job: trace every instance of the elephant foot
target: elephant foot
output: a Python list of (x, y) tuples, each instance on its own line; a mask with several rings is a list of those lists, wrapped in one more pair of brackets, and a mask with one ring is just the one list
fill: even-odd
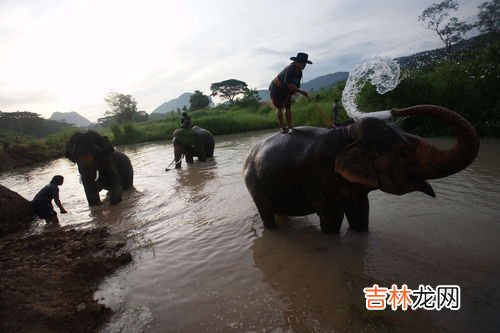
[(263, 210), (259, 209), (258, 208), (259, 214), (263, 222), (265, 228), (270, 229), (276, 229), (277, 227), (276, 220), (275, 222), (275, 217), (273, 213), (268, 211), (264, 212)]
[(320, 220), (320, 227), (322, 232), (328, 234), (338, 234), (340, 231), (341, 223), (335, 224), (329, 222), (325, 222)]
[(268, 229), (276, 229), (278, 227), (274, 219), (274, 215), (271, 221), (271, 219), (263, 219), (263, 223), (265, 228)]
[(340, 231), (344, 216), (344, 210), (339, 207), (336, 209), (323, 209), (318, 213), (320, 220), (320, 228), (323, 233), (332, 234), (338, 234)]
[(96, 200), (90, 200), (92, 201), (88, 201), (89, 206), (96, 206), (101, 204), (101, 201), (100, 200), (94, 201)]
[(122, 197), (120, 196), (111, 196), (110, 201), (110, 205), (115, 205), (121, 202), (122, 201)]
[(350, 228), (356, 231), (361, 232), (368, 232), (369, 216), (369, 204), (367, 195), (362, 197), (345, 204), (345, 212)]
[(350, 224), (349, 228), (358, 232), (368, 232), (369, 230), (367, 225), (365, 226), (354, 226)]

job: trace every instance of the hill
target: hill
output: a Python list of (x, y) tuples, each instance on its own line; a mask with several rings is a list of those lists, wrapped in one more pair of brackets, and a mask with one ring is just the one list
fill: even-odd
[[(187, 108), (191, 107), (190, 106), (190, 97), (194, 94), (190, 92), (186, 92), (186, 93), (181, 94), (178, 98), (172, 99), (162, 104), (153, 110), (152, 114), (158, 113), (163, 114), (167, 113), (181, 109), (185, 106)], [(209, 97), (210, 103), (209, 102), (209, 107), (213, 107), (215, 105), (212, 101), (211, 97)]]
[[(407, 56), (396, 58), (402, 70), (411, 70), (418, 69), (424, 66), (431, 66), (440, 61), (446, 59), (446, 47), (423, 51)], [(460, 42), (452, 46), (452, 50), (453, 58), (456, 60), (469, 51), (481, 48), (493, 43), (497, 40), (497, 36), (493, 34), (482, 34)]]
[(76, 112), (72, 111), (73, 112), (54, 112), (49, 119), (65, 123), (74, 125), (78, 127), (86, 127), (91, 126), (91, 122), (87, 119)]
[(347, 80), (348, 76), (349, 76), (349, 72), (337, 72), (315, 78), (302, 84), (301, 88), (309, 92), (316, 92), (324, 88), (331, 87), (339, 82)]

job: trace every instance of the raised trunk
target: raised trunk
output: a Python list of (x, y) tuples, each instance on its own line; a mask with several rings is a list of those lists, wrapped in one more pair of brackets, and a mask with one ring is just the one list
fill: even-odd
[(420, 105), (402, 109), (393, 109), (391, 113), (393, 117), (410, 116), (419, 116), (424, 115), (436, 118), (454, 131), (457, 141), (454, 147), (448, 150), (443, 150), (438, 148), (422, 139), (418, 139), (416, 150), (416, 156), (418, 163), (418, 168), (416, 171), (419, 178), (428, 179), (442, 178), (463, 170), (473, 162), (477, 155), (479, 150), (479, 139), (475, 130), (468, 121), (458, 114), (448, 109), (442, 107), (431, 105)]

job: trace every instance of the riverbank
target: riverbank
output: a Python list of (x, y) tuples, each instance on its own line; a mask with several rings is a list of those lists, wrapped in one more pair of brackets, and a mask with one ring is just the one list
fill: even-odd
[(98, 285), (105, 276), (131, 261), (131, 255), (124, 251), (124, 243), (110, 240), (109, 234), (106, 229), (101, 228), (89, 230), (66, 230), (54, 225), (53, 230), (39, 234), (26, 236), (16, 233), (0, 239), (0, 312), (0, 332), (97, 332), (99, 327), (108, 320), (112, 311), (92, 298)]
[(0, 152), (0, 172), (25, 166), (29, 166), (41, 162), (63, 157), (63, 151), (60, 149), (56, 149), (46, 144), (45, 145), (32, 143), (30, 144), (16, 144), (12, 145)]
[(30, 235), (26, 233), (34, 219), (30, 201), (0, 184), (0, 291), (0, 332), (95, 332), (109, 317), (112, 311), (93, 299), (93, 295), (98, 285), (105, 276), (131, 261), (131, 255), (124, 251), (124, 243), (111, 239), (107, 230), (102, 228), (83, 230), (64, 229), (58, 225), (46, 226), (43, 233)]

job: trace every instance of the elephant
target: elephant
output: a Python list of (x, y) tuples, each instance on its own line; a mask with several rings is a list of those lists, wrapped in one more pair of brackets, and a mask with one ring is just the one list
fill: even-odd
[(65, 155), (68, 159), (77, 164), (89, 206), (100, 204), (99, 192), (103, 189), (108, 190), (111, 206), (122, 201), (122, 191), (133, 187), (133, 168), (130, 159), (124, 154), (115, 150), (108, 138), (99, 134), (95, 131), (89, 130), (90, 131), (76, 133), (72, 135), (66, 144)]
[(418, 136), (405, 132), (385, 120), (368, 116), (350, 125), (331, 129), (312, 127), (297, 127), (287, 134), (277, 133), (256, 143), (246, 156), (243, 169), (244, 180), (265, 227), (271, 229), (277, 227), (274, 215), (301, 216), (315, 213), (319, 215), (321, 232), (338, 234), (345, 215), (351, 229), (362, 232), (368, 231), (369, 215), (368, 193), (377, 189), (387, 193), (401, 195), (414, 191), (420, 191), (435, 198), (435, 192), (426, 180), (445, 177), (463, 170), (473, 162), (479, 151), (479, 138), (473, 126), (457, 113), (443, 107), (431, 105), (419, 105), (401, 109), (386, 111), (393, 118), (407, 116), (432, 116), (453, 130), (458, 140), (452, 149), (442, 150), (427, 142)]
[(215, 143), (213, 136), (209, 131), (194, 125), (191, 130), (184, 129), (180, 128), (175, 130), (173, 134), (173, 138), (172, 142), (174, 146), (175, 168), (181, 168), (182, 159), (182, 155), (185, 155), (186, 163), (194, 163), (193, 156), (198, 157), (199, 161), (205, 161), (209, 158), (213, 157)]

